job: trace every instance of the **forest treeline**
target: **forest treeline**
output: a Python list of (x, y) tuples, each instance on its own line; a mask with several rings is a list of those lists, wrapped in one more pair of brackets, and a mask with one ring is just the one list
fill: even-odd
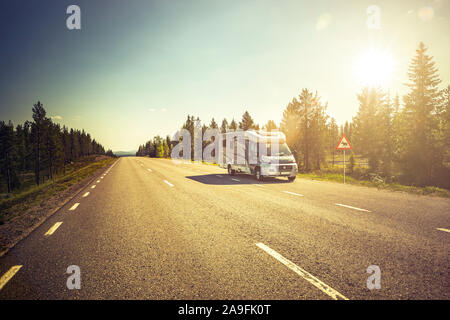
[[(397, 95), (392, 96), (387, 89), (367, 87), (357, 94), (360, 109), (351, 121), (339, 126), (334, 119), (327, 114), (327, 103), (323, 102), (319, 94), (308, 89), (303, 89), (299, 95), (291, 100), (284, 110), (282, 120), (278, 128), (272, 119), (261, 128), (265, 131), (279, 129), (285, 133), (288, 145), (293, 152), (299, 166), (299, 172), (309, 172), (313, 171), (330, 172), (339, 170), (334, 165), (337, 154), (341, 155), (341, 151), (336, 151), (335, 147), (344, 132), (354, 146), (352, 152), (348, 152), (348, 165), (349, 173), (358, 179), (367, 179), (374, 175), (381, 177), (386, 181), (421, 186), (436, 186), (450, 189), (450, 85), (441, 89), (438, 71), (432, 56), (428, 55), (424, 44), (420, 43), (408, 71), (408, 93), (401, 98)], [(173, 146), (168, 135), (165, 139), (158, 136), (138, 148), (137, 156), (169, 157)], [(217, 128), (222, 132), (239, 129), (260, 129), (246, 110), (240, 122), (223, 120), (220, 127), (213, 118), (209, 125), (202, 125), (203, 132), (208, 128)], [(188, 115), (187, 120), (181, 127), (190, 131), (192, 136), (196, 125), (200, 124), (200, 118)], [(367, 160), (368, 168), (355, 166), (355, 158)]]
[(93, 155), (105, 155), (114, 156), (111, 150), (105, 151), (104, 147), (83, 130), (69, 129), (54, 122), (48, 117), (42, 104), (38, 101), (32, 108), (32, 115), (33, 121), (28, 121), (15, 127), (11, 121), (7, 123), (0, 121), (0, 171), (2, 179), (2, 187), (9, 193), (20, 188), (23, 182), (23, 177), (29, 174), (34, 174), (34, 183), (38, 185), (60, 174), (65, 174), (66, 165), (82, 157)]

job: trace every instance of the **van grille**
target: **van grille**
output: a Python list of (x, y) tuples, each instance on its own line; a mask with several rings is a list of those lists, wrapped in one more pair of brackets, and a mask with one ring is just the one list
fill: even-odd
[(278, 171), (292, 171), (293, 166), (291, 165), (279, 165), (278, 167)]

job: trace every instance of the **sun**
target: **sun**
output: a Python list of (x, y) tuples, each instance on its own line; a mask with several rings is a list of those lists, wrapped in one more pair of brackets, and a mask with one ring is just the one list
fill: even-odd
[(388, 85), (388, 83), (392, 76), (394, 67), (394, 60), (388, 52), (384, 51), (379, 51), (372, 49), (359, 57), (358, 61), (357, 59), (356, 70), (358, 80), (362, 85), (367, 86), (379, 86), (383, 87)]

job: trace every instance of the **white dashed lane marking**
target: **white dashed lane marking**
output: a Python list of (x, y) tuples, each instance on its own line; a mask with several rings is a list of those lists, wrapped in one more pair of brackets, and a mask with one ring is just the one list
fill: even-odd
[(94, 185), (90, 188), (94, 189), (96, 186), (97, 185)]
[(282, 191), (285, 193), (290, 194), (295, 196), (299, 196), (301, 197), (304, 195), (296, 193), (288, 191)]
[(79, 205), (81, 203), (76, 203), (68, 210), (72, 211), (76, 209)]
[(336, 203), (335, 204), (335, 205), (351, 209), (359, 211), (367, 212), (371, 212), (368, 210), (359, 208), (347, 205)]
[(436, 228), (437, 230), (445, 232), (450, 233), (450, 230), (445, 228)]
[(169, 182), (170, 181), (164, 180), (165, 183), (171, 187), (174, 187), (174, 185)]
[(49, 236), (53, 234), (62, 224), (64, 222), (58, 222), (56, 223), (43, 235), (48, 236)]
[(22, 266), (23, 265), (16, 265), (12, 267), (0, 278), (0, 290), (4, 287), (11, 278), (19, 271)]
[(87, 192), (82, 196), (83, 198), (88, 196), (90, 193), (91, 192)]

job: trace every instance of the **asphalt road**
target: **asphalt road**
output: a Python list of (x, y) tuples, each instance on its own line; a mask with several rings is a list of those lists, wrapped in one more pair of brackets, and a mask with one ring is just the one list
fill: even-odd
[[(446, 199), (391, 192), (362, 187), (298, 179), (292, 184), (282, 178), (261, 182), (245, 175), (228, 176), (225, 170), (210, 165), (177, 163), (170, 160), (129, 157), (120, 159), (70, 202), (0, 259), (0, 299), (352, 299), (449, 299), (450, 200)], [(66, 285), (69, 265), (79, 266), (81, 273), (81, 289), (69, 290)], [(367, 289), (367, 267), (377, 265), (381, 274), (381, 289)]]

